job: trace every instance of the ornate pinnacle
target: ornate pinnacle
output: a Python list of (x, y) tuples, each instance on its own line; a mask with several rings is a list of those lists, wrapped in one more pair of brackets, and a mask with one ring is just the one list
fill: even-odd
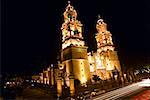
[(100, 15), (99, 13), (98, 15), (98, 21), (96, 22), (100, 23), (98, 22), (103, 22), (103, 20), (101, 16)]

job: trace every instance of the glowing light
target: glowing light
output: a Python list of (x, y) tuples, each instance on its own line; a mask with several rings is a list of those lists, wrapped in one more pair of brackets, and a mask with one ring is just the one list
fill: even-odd
[(97, 53), (95, 56), (96, 68), (97, 69), (104, 69), (105, 68), (102, 64), (102, 62), (99, 54)]
[(116, 81), (118, 76), (118, 75), (114, 75), (115, 79)]
[(82, 61), (81, 60), (81, 64), (80, 67), (81, 65), (80, 74), (80, 80), (81, 84), (83, 84), (87, 82), (87, 80), (85, 74), (84, 65)]
[[(72, 7), (69, 3), (67, 7), (66, 6), (66, 11), (64, 13), (64, 23), (63, 23), (61, 28), (62, 32), (62, 40), (63, 44), (62, 45), (62, 49), (64, 49), (69, 46), (71, 45), (76, 46), (84, 46), (84, 42), (85, 41), (81, 40), (78, 41), (76, 40), (80, 38), (81, 39), (83, 39), (82, 35), (81, 31), (82, 33), (82, 26), (81, 22), (76, 19), (77, 17), (77, 13), (75, 9), (74, 11), (73, 5)], [(72, 39), (72, 37), (76, 37), (77, 38), (77, 39), (76, 39)], [(75, 34), (75, 31), (77, 31), (77, 34)]]
[(102, 61), (104, 58), (104, 56), (101, 56)]
[(111, 61), (107, 58), (106, 60), (106, 64), (107, 64), (106, 70), (113, 70), (114, 68), (112, 64), (111, 65)]
[(81, 80), (81, 84), (83, 84), (87, 82), (86, 78), (84, 77), (82, 77)]
[(74, 34), (74, 32), (72, 30), (71, 33), (72, 37)]
[(83, 41), (76, 39), (68, 39), (70, 40), (66, 40), (65, 43), (62, 44), (62, 47), (63, 49), (71, 45), (71, 44), (75, 46), (84, 46), (84, 41)]
[(37, 83), (40, 83), (39, 79), (38, 81), (37, 79)]
[(46, 84), (47, 79), (45, 77), (44, 80), (44, 84)]
[(31, 86), (34, 86), (34, 84), (31, 84)]
[(142, 82), (140, 82), (139, 86), (143, 86), (142, 87), (144, 86), (145, 87), (150, 87), (150, 79), (143, 79)]
[(48, 79), (47, 84), (49, 84), (49, 80)]
[(99, 49), (96, 51), (100, 53), (102, 50), (103, 49)]
[(71, 29), (73, 31), (76, 29), (72, 26)]
[(114, 48), (113, 49), (110, 45), (109, 47), (110, 44), (113, 45), (112, 39), (111, 35), (112, 36), (110, 32), (108, 31), (107, 30), (107, 24), (103, 21), (104, 20), (100, 18), (97, 22), (96, 27), (96, 28), (98, 32), (96, 35), (96, 38), (95, 36), (97, 43), (98, 49), (102, 49), (98, 51), (100, 52), (103, 51), (112, 50), (113, 52)]
[(69, 88), (70, 84), (69, 79), (66, 80), (66, 84)]
[(6, 82), (6, 84), (10, 84), (10, 82)]
[(90, 72), (94, 72), (94, 66), (90, 65)]
[(125, 79), (126, 78), (126, 74), (124, 74)]
[(51, 64), (51, 68), (52, 67), (55, 65)]
[(64, 67), (64, 65), (63, 64), (59, 64), (59, 69), (61, 69), (61, 71)]
[(104, 39), (103, 43), (105, 44), (106, 42)]
[(57, 80), (57, 89), (58, 95), (57, 93), (58, 97), (61, 96), (62, 90), (61, 80)]

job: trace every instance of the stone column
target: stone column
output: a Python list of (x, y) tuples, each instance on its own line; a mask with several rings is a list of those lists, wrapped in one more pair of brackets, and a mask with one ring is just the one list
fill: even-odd
[(43, 79), (44, 81), (43, 77), (43, 73), (40, 73), (40, 83), (43, 83)]
[(106, 70), (106, 79), (110, 79), (111, 78), (110, 73), (110, 71), (108, 70)]
[(59, 98), (62, 94), (62, 79), (63, 78), (59, 77), (57, 79), (57, 95)]
[(50, 86), (51, 84), (51, 74), (49, 69), (48, 74), (48, 82)]
[(73, 96), (74, 96), (75, 92), (74, 79), (73, 75), (72, 75), (70, 76), (69, 77), (70, 89), (70, 95)]
[(54, 85), (54, 69), (52, 68), (50, 69), (51, 73), (50, 71), (51, 77), (51, 85)]

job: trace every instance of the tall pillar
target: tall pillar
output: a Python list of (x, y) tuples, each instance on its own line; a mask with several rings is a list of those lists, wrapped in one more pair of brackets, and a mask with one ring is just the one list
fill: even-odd
[[(68, 81), (66, 82), (70, 84), (70, 87), (71, 95), (74, 94), (74, 79), (78, 79), (81, 83), (86, 83), (89, 79), (90, 81), (90, 69), (87, 54), (87, 47), (85, 45), (84, 37), (82, 35), (82, 26), (83, 26), (79, 20), (77, 18), (77, 13), (73, 6), (69, 3), (63, 15), (64, 15), (64, 21), (61, 28), (62, 32), (62, 41), (61, 60), (62, 62), (65, 66), (66, 74), (73, 75), (74, 78), (69, 78), (69, 83)], [(68, 80), (67, 78), (66, 80)], [(68, 84), (67, 85), (68, 87)]]
[(40, 73), (40, 83), (43, 83), (43, 79), (44, 81), (43, 77), (43, 73)]
[(57, 95), (59, 98), (62, 94), (62, 79), (63, 78), (59, 77), (57, 79)]
[(48, 82), (50, 86), (51, 84), (51, 74), (49, 70), (48, 72)]
[(70, 87), (70, 95), (73, 96), (74, 96), (75, 92), (74, 79), (73, 75), (69, 77)]
[(49, 81), (48, 70), (45, 71), (46, 77), (46, 84), (50, 85), (49, 84)]
[(110, 73), (110, 77), (113, 78), (113, 74), (111, 69)]
[(46, 75), (44, 70), (43, 73), (43, 84), (46, 84)]
[(48, 76), (48, 82), (50, 86), (51, 84), (51, 76), (50, 67), (47, 68)]
[(50, 71), (51, 77), (51, 85), (54, 85), (54, 69), (52, 68), (50, 69), (51, 73)]
[(112, 71), (111, 70), (107, 70), (106, 72), (106, 76), (108, 80), (109, 79), (113, 77)]

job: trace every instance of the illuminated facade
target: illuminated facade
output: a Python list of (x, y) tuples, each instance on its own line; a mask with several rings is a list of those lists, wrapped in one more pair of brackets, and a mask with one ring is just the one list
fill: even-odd
[(55, 79), (56, 77), (54, 76), (56, 76), (54, 72), (55, 70), (53, 66), (52, 67), (53, 64), (50, 66), (45, 70), (42, 71), (44, 72), (39, 73), (39, 83), (41, 83), (49, 85), (54, 85)]
[(112, 35), (107, 29), (107, 25), (99, 16), (99, 18), (96, 25), (97, 32), (95, 38), (97, 42), (97, 51), (93, 52), (93, 51), (88, 53), (87, 50), (88, 47), (86, 46), (85, 45), (84, 39), (82, 35), (82, 26), (81, 22), (77, 20), (77, 13), (73, 6), (69, 3), (68, 4), (63, 15), (64, 15), (64, 21), (61, 28), (62, 32), (62, 41), (61, 58), (55, 70), (53, 67), (48, 68), (47, 71), (42, 71), (40, 79), (42, 80), (41, 83), (53, 85), (56, 83), (58, 96), (62, 96), (62, 86), (66, 86), (69, 87), (70, 91), (70, 95), (73, 96), (75, 92), (75, 88), (74, 83), (75, 80), (79, 80), (81, 84), (81, 85), (85, 85), (87, 82), (91, 82), (93, 75), (95, 75), (99, 76), (101, 80), (106, 80), (111, 78), (114, 77), (113, 72), (117, 71), (121, 76), (121, 69), (117, 54), (117, 50), (116, 52), (112, 40)]
[(93, 53), (94, 52), (89, 52), (88, 54), (88, 58), (90, 65), (90, 70), (91, 74), (99, 75), (102, 80), (111, 79), (109, 78), (113, 77), (113, 71), (118, 71), (120, 74), (121, 76), (121, 68), (119, 60), (117, 55), (117, 51), (114, 50), (115, 48), (112, 41), (112, 35), (107, 29), (107, 24), (103, 21), (104, 20), (100, 18), (100, 15), (96, 25), (97, 33), (95, 37), (97, 42), (97, 51)]

